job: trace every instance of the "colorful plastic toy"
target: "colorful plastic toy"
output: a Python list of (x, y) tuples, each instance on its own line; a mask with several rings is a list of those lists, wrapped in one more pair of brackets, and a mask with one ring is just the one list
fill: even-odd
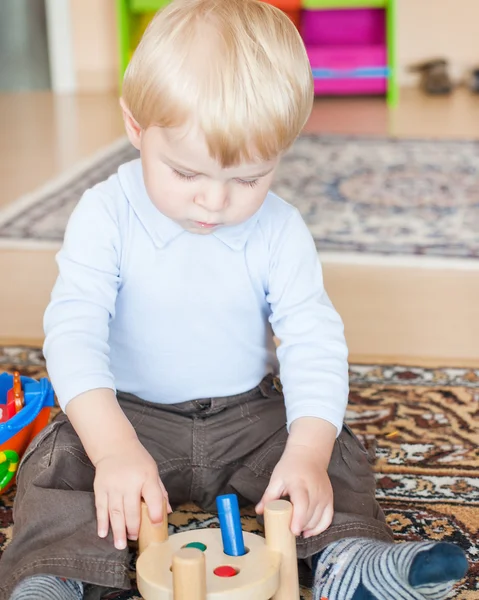
[(3, 372), (0, 376), (0, 493), (4, 492), (14, 483), (15, 475), (20, 460), (32, 439), (48, 422), (51, 408), (54, 404), (54, 396), (52, 386), (45, 377), (39, 381), (26, 377), (21, 377), (17, 372), (13, 375)]
[(229, 495), (217, 497), (221, 529), (204, 529), (182, 532), (168, 537), (168, 522), (165, 518), (162, 525), (153, 527), (150, 522), (146, 505), (142, 504), (142, 519), (139, 538), (139, 556), (136, 567), (138, 588), (144, 600), (245, 600), (299, 600), (299, 586), (295, 538), (290, 529), (292, 506), (287, 500), (280, 500), (269, 503), (265, 509), (265, 538), (241, 530), (239, 511), (236, 496)]

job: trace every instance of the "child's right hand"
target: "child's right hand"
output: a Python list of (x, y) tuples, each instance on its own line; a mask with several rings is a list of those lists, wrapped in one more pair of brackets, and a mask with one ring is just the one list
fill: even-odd
[[(107, 536), (110, 524), (116, 549), (124, 549), (127, 544), (127, 537), (132, 540), (138, 539), (141, 509), (141, 499), (143, 498), (147, 505), (150, 519), (153, 524), (160, 524), (167, 515), (163, 515), (163, 497), (168, 498), (166, 490), (159, 476), (156, 463), (138, 439), (134, 438), (128, 440), (118, 447), (101, 457), (95, 462), (96, 472), (94, 484), (95, 499), (98, 527), (98, 535), (103, 538)], [(168, 512), (172, 511), (168, 501)]]
[[(167, 493), (159, 477), (156, 463), (138, 439), (135, 430), (119, 405), (114, 390), (107, 388), (98, 388), (82, 393), (70, 401), (66, 408), (67, 416), (75, 429), (96, 471), (94, 484), (95, 500), (99, 537), (107, 537), (110, 524), (113, 533), (115, 548), (124, 549), (127, 543), (127, 537), (134, 540), (138, 538), (140, 522), (141, 501), (142, 497), (147, 505), (150, 519), (153, 524), (159, 524), (167, 516), (163, 514), (163, 498), (167, 498)], [(168, 502), (168, 512), (172, 511)]]

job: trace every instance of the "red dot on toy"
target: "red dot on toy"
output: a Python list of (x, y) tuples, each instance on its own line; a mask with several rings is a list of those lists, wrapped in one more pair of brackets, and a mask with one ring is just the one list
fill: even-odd
[(214, 574), (220, 577), (233, 577), (237, 575), (237, 570), (234, 568), (230, 566), (219, 566), (221, 567), (217, 567), (214, 571)]

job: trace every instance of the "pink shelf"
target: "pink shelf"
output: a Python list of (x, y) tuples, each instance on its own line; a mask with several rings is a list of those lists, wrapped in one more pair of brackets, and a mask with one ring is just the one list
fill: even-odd
[[(316, 79), (315, 84), (315, 93), (320, 94), (384, 94), (387, 89), (387, 77), (366, 77), (356, 78), (347, 76), (347, 72), (356, 69), (366, 67), (370, 68), (387, 66), (387, 51), (384, 45), (338, 46), (318, 46), (308, 45), (307, 50), (312, 68), (331, 69), (336, 73), (336, 78)], [(344, 72), (346, 77), (337, 77), (339, 72)]]
[(336, 45), (347, 46), (345, 45), (357, 46), (362, 44), (373, 45), (381, 44), (386, 45), (386, 34), (385, 11), (380, 9), (354, 9), (350, 10), (303, 10), (301, 24), (301, 34), (305, 44), (322, 45), (329, 46)]
[[(306, 10), (302, 12), (301, 33), (306, 45), (312, 68), (318, 70), (315, 85), (315, 94), (384, 94), (387, 90), (387, 78), (385, 73), (388, 63), (386, 36), (386, 15), (384, 9), (367, 8), (363, 9), (337, 10)], [(353, 77), (352, 72), (358, 69), (362, 69), (361, 75), (356, 71)]]

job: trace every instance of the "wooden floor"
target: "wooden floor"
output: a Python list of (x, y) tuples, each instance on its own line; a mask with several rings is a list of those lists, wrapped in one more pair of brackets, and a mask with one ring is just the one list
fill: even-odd
[[(479, 366), (479, 271), (469, 270), (341, 264), (324, 264), (325, 280), (330, 296), (344, 319), (352, 360), (363, 362), (373, 361), (433, 365)], [(68, 96), (56, 97), (48, 93), (22, 94), (0, 94), (0, 112), (3, 124), (0, 133), (0, 209), (23, 194), (32, 191), (122, 135), (123, 131), (116, 95)], [(479, 139), (479, 96), (474, 96), (466, 90), (458, 90), (452, 97), (438, 98), (427, 97), (415, 90), (404, 90), (398, 108), (391, 113), (381, 98), (345, 99), (322, 99), (317, 101), (306, 130), (312, 132), (413, 137)], [(42, 317), (56, 274), (54, 251), (0, 249), (0, 279), (3, 288), (0, 297), (0, 339), (37, 343), (42, 341)]]

